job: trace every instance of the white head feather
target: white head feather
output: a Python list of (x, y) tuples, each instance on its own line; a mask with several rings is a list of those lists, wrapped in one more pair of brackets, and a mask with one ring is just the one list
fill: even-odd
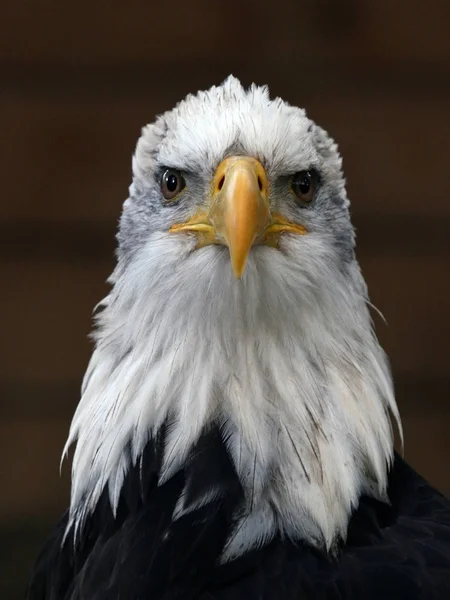
[[(73, 463), (70, 525), (77, 529), (95, 506), (104, 487), (108, 486), (112, 508), (116, 509), (125, 473), (170, 414), (174, 424), (167, 441), (160, 479), (161, 484), (179, 469), (204, 428), (214, 420), (223, 423), (229, 436), (229, 450), (248, 499), (247, 514), (225, 550), (224, 561), (269, 538), (276, 532), (329, 549), (337, 538), (345, 536), (349, 518), (362, 493), (385, 498), (388, 466), (394, 453), (389, 411), (399, 420), (387, 361), (372, 330), (365, 284), (353, 253), (354, 236), (349, 217), (340, 157), (334, 142), (301, 111), (278, 99), (271, 101), (266, 87), (245, 89), (232, 76), (220, 86), (190, 97), (143, 130), (133, 162), (134, 179), (121, 221), (117, 267), (111, 277), (112, 291), (104, 302), (95, 335), (96, 347), (84, 380), (82, 394), (65, 448), (77, 440)], [(168, 231), (172, 224), (190, 217), (202, 200), (217, 165), (226, 155), (237, 152), (258, 158), (263, 163), (271, 183), (271, 202), (289, 218), (307, 225), (307, 236), (284, 236), (279, 250), (262, 246), (252, 248), (243, 280), (234, 279), (227, 249), (217, 245), (195, 250), (195, 242), (188, 236), (172, 236)], [(277, 187), (276, 180), (311, 166), (320, 171), (321, 187), (313, 207), (301, 210)], [(194, 177), (185, 201), (169, 209), (163, 206), (157, 176), (162, 165), (180, 169)], [(180, 498), (174, 517), (189, 509)]]

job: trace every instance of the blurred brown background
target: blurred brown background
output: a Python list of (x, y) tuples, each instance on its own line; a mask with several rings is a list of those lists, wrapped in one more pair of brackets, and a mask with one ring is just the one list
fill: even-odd
[(0, 599), (21, 598), (29, 567), (44, 536), (68, 503), (69, 465), (64, 466), (62, 480), (58, 473), (60, 454), (78, 398), (80, 382), (92, 348), (87, 338), (93, 305), (108, 291), (104, 281), (113, 268), (114, 232), (130, 179), (131, 155), (141, 127), (188, 93), (220, 82), (231, 72), (246, 82), (268, 83), (273, 93), (305, 108), (341, 145), (359, 243), (359, 256), (375, 305), (386, 315), (388, 328), (375, 316), (379, 337), (391, 358), (404, 425), (406, 458), (440, 489), (450, 495), (449, 441), (450, 237), (450, 3), (446, 0), (342, 0), (214, 1), (205, 0), (161, 2), (14, 0), (0, 2), (0, 110), (1, 160), (0, 245), (2, 340), (0, 363), (0, 468), (1, 472), (0, 517), (1, 546)]

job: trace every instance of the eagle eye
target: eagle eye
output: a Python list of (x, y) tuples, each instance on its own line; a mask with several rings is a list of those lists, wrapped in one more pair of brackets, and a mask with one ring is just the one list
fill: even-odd
[(317, 176), (315, 172), (310, 170), (308, 171), (304, 170), (297, 173), (292, 177), (291, 188), (296, 197), (303, 203), (308, 204), (313, 200), (317, 186)]
[(165, 169), (162, 175), (161, 180), (161, 190), (163, 195), (166, 200), (171, 200), (175, 198), (184, 188), (186, 184), (184, 179), (182, 175), (179, 171), (172, 169)]

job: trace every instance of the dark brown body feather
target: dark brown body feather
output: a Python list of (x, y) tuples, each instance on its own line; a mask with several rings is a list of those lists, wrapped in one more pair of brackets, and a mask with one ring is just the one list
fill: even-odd
[[(347, 539), (333, 559), (300, 542), (296, 544), (278, 539), (223, 566), (218, 566), (218, 560), (233, 523), (233, 519), (242, 502), (242, 491), (219, 431), (215, 429), (204, 435), (183, 470), (162, 486), (157, 487), (157, 476), (163, 439), (149, 443), (143, 455), (141, 471), (137, 465), (128, 474), (122, 493), (117, 518), (113, 517), (106, 493), (89, 519), (77, 545), (70, 534), (62, 546), (62, 540), (67, 520), (64, 516), (40, 555), (31, 578), (28, 594), (28, 600), (152, 599), (251, 600), (309, 599), (444, 600), (450, 599), (450, 502), (430, 486), (397, 455), (389, 477), (390, 506), (364, 497), (351, 520)], [(172, 522), (172, 512), (186, 483), (190, 500), (201, 497), (213, 484), (223, 490), (222, 497)]]

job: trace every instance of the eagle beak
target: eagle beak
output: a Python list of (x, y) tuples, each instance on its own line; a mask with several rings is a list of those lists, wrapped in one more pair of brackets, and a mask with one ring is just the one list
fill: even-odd
[(213, 199), (209, 214), (209, 218), (215, 230), (218, 241), (226, 244), (229, 248), (232, 267), (236, 278), (241, 278), (244, 272), (250, 250), (252, 246), (262, 235), (270, 221), (270, 212), (267, 195), (268, 189), (267, 176), (261, 164), (255, 158), (226, 158), (218, 167), (213, 182)]
[(188, 231), (197, 233), (198, 241), (197, 247), (213, 244), (228, 245), (233, 272), (238, 280), (243, 275), (251, 248), (256, 244), (264, 244), (277, 247), (280, 233), (286, 231), (303, 234), (307, 232), (303, 226), (288, 221), (277, 214), (271, 214), (268, 199), (268, 180), (265, 170), (258, 160), (248, 157), (231, 157), (222, 161), (217, 169), (212, 182), (212, 191), (209, 209), (196, 214), (188, 222), (172, 226), (170, 232)]

